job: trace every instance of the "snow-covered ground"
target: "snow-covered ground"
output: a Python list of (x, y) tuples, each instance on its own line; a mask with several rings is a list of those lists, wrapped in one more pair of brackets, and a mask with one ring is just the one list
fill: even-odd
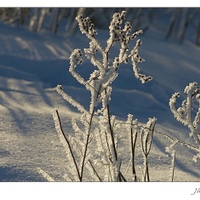
[[(43, 169), (57, 181), (64, 181), (65, 167), (68, 164), (66, 160), (64, 151), (55, 130), (51, 112), (56, 108), (60, 111), (66, 134), (70, 131), (70, 117), (77, 115), (76, 110), (72, 108), (56, 93), (55, 88), (58, 84), (62, 84), (65, 90), (78, 101), (87, 107), (89, 99), (89, 95), (72, 77), (68, 72), (69, 62), (69, 55), (74, 48), (82, 48), (88, 46), (88, 41), (84, 35), (77, 34), (76, 36), (61, 36), (44, 33), (33, 33), (21, 27), (13, 27), (0, 23), (0, 132), (0, 181), (46, 181), (37, 171), (38, 167)], [(183, 45), (171, 40), (168, 41), (164, 40), (161, 32), (152, 29), (140, 37), (144, 43), (140, 49), (140, 55), (147, 61), (140, 66), (142, 71), (154, 77), (152, 81), (143, 85), (133, 76), (132, 67), (129, 65), (122, 66), (119, 71), (119, 75), (113, 86), (111, 109), (112, 113), (121, 119), (125, 120), (128, 113), (132, 113), (140, 122), (146, 122), (149, 117), (157, 117), (157, 123), (156, 130), (164, 132), (176, 137), (182, 141), (189, 142), (187, 128), (176, 122), (171, 113), (168, 104), (169, 99), (174, 92), (182, 92), (186, 85), (190, 82), (194, 81), (198, 82), (200, 73), (199, 60), (200, 48), (186, 40)], [(152, 181), (169, 181), (169, 175), (170, 160), (166, 153), (164, 144), (166, 139), (164, 137), (156, 135), (150, 159), (150, 177)], [(192, 160), (192, 152), (185, 147), (179, 146), (177, 149), (177, 156), (175, 172), (175, 181), (200, 181), (200, 170), (199, 161), (195, 164)], [(90, 63), (86, 63), (77, 69), (85, 76), (87, 76), (92, 67)], [(99, 31), (99, 39), (104, 41), (108, 34), (103, 31)]]

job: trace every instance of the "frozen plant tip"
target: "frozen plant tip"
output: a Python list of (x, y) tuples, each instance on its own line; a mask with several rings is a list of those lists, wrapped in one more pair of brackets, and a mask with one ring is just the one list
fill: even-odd
[[(84, 34), (91, 40), (89, 44), (89, 48), (84, 48), (84, 53), (86, 57), (97, 69), (92, 72), (88, 80), (85, 80), (81, 75), (77, 73), (75, 69), (78, 64), (82, 64), (82, 58), (83, 54), (80, 49), (75, 49), (72, 53), (70, 57), (70, 66), (69, 71), (72, 75), (78, 82), (86, 87), (86, 89), (90, 91), (91, 95), (90, 110), (90, 114), (93, 109), (97, 107), (99, 103), (102, 103), (102, 108), (97, 111), (100, 112), (104, 110), (109, 102), (111, 98), (110, 99), (112, 89), (111, 86), (112, 82), (117, 78), (118, 74), (118, 70), (119, 66), (123, 63), (127, 64), (131, 60), (135, 77), (141, 80), (142, 83), (146, 83), (152, 79), (152, 77), (141, 74), (137, 64), (144, 61), (139, 55), (139, 47), (142, 43), (141, 40), (137, 40), (134, 47), (131, 51), (128, 44), (139, 35), (143, 32), (140, 30), (134, 33), (131, 33), (132, 27), (129, 22), (125, 22), (123, 28), (122, 26), (125, 18), (126, 12), (122, 11), (121, 13), (115, 13), (110, 23), (109, 29), (110, 35), (109, 39), (107, 41), (107, 45), (104, 49), (94, 36), (98, 33), (94, 29), (94, 25), (88, 17), (85, 18), (81, 15), (76, 18), (77, 21), (82, 34)], [(119, 55), (113, 58), (113, 61), (111, 66), (108, 60), (112, 60), (109, 56), (109, 52), (113, 45), (119, 41), (121, 47), (119, 51)], [(102, 59), (99, 58), (98, 54), (102, 54)]]
[[(100, 77), (104, 76), (104, 75), (108, 69), (112, 69), (117, 70), (119, 65), (123, 63), (127, 64), (131, 58), (132, 61), (133, 69), (136, 78), (140, 79), (142, 83), (150, 81), (153, 78), (139, 73), (140, 69), (138, 68), (137, 63), (145, 61), (139, 56), (138, 50), (142, 43), (141, 40), (137, 40), (135, 45), (132, 51), (129, 46), (130, 42), (134, 39), (140, 34), (142, 33), (142, 29), (131, 34), (132, 28), (129, 22), (123, 23), (125, 19), (126, 11), (122, 11), (121, 13), (116, 13), (114, 14), (110, 23), (109, 30), (110, 37), (107, 41), (107, 45), (104, 49), (95, 37), (98, 31), (94, 31), (94, 24), (92, 24), (89, 18), (84, 18), (82, 15), (77, 17), (76, 19), (78, 22), (79, 27), (82, 33), (86, 35), (91, 41), (89, 44), (89, 48), (84, 50), (86, 57), (90, 60), (93, 65), (97, 67), (100, 72)], [(108, 60), (109, 60), (108, 55), (110, 50), (117, 42), (120, 43), (119, 55), (113, 59), (113, 65), (110, 66)], [(98, 59), (97, 52), (102, 53), (103, 60)]]

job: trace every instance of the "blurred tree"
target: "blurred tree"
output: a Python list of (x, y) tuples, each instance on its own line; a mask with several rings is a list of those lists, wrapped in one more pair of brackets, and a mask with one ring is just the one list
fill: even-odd
[(29, 29), (32, 31), (37, 31), (38, 23), (39, 13), (39, 9), (38, 8), (34, 8), (31, 13), (31, 15), (29, 23)]
[(38, 32), (42, 30), (45, 18), (49, 10), (49, 8), (42, 8), (40, 11), (40, 17), (39, 15), (37, 30)]
[(120, 12), (123, 10), (127, 10), (127, 20), (131, 22), (134, 31), (141, 29), (145, 32), (152, 26), (156, 27), (165, 32), (165, 39), (173, 38), (177, 39), (182, 42), (184, 41), (185, 37), (189, 35), (194, 41), (198, 46), (200, 43), (200, 19), (199, 8), (130, 8), (87, 8), (83, 8), (0, 8), (0, 20), (6, 23), (20, 25), (28, 26), (31, 31), (39, 32), (44, 30), (49, 31), (56, 34), (56, 33), (61, 32), (70, 34), (75, 35), (78, 29), (77, 23), (75, 19), (77, 15), (82, 14), (86, 16), (89, 16), (97, 28), (105, 29), (109, 24), (109, 20), (114, 12)]

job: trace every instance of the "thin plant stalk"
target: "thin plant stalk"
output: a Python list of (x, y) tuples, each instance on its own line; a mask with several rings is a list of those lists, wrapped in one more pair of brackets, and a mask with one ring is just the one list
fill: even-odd
[(137, 136), (137, 132), (136, 130), (135, 135), (133, 130), (131, 126), (131, 134), (130, 132), (131, 138), (130, 136), (131, 144), (131, 156), (132, 168), (132, 172), (134, 179), (134, 181), (137, 181), (137, 178), (135, 166), (135, 152), (136, 146)]
[[(109, 105), (108, 103), (106, 108), (107, 113), (107, 117), (109, 126), (110, 134), (111, 134), (112, 146), (114, 153), (114, 157), (116, 163), (118, 161), (118, 157), (117, 150), (115, 145), (114, 134), (112, 124), (111, 126), (110, 111)], [(125, 177), (123, 175), (120, 171), (120, 169), (119, 167), (118, 179), (121, 183), (122, 180), (126, 181)]]
[(71, 156), (76, 170), (78, 177), (78, 178), (81, 182), (81, 176), (79, 170), (74, 154), (72, 150), (72, 148), (69, 141), (64, 132), (62, 128), (61, 120), (59, 114), (58, 110), (55, 110), (53, 114), (55, 123), (56, 130), (59, 136), (59, 137), (63, 137), (65, 140), (68, 146), (69, 150)]
[(175, 163), (176, 153), (175, 150), (172, 154), (171, 167), (171, 182), (175, 181), (174, 180), (175, 170)]
[(92, 125), (92, 121), (94, 116), (95, 108), (93, 108), (92, 113), (91, 113), (89, 122), (87, 134), (86, 139), (85, 147), (83, 155), (83, 157), (81, 165), (80, 178), (80, 182), (84, 181), (83, 180), (83, 178), (85, 163), (87, 154), (89, 142), (91, 131)]
[(109, 104), (107, 106), (107, 116), (109, 128), (111, 136), (112, 144), (115, 158), (116, 162), (118, 158), (116, 147), (115, 148), (114, 134), (113, 129), (111, 123), (110, 115), (110, 111)]
[(92, 163), (91, 160), (88, 160), (89, 163), (94, 173), (97, 177), (100, 182), (102, 182), (102, 180), (95, 168)]
[[(150, 180), (149, 167), (148, 160), (148, 156), (150, 152), (152, 144), (153, 134), (155, 126), (155, 122), (153, 125), (153, 127), (151, 127), (152, 125), (151, 123), (149, 128), (146, 128), (150, 130), (148, 132), (146, 136), (146, 138), (144, 135), (141, 134), (142, 152), (143, 150), (144, 160), (144, 181), (147, 182), (145, 181), (149, 182)], [(145, 142), (144, 140), (143, 142), (143, 137), (144, 137), (145, 137)], [(149, 146), (148, 144), (149, 142)]]

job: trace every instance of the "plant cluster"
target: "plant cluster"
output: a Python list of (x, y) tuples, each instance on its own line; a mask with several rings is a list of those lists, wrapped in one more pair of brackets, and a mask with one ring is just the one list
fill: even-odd
[[(197, 143), (197, 147), (185, 143), (164, 133), (161, 133), (155, 130), (156, 122), (156, 117), (149, 118), (146, 124), (143, 124), (134, 119), (132, 114), (128, 114), (126, 122), (117, 120), (115, 116), (111, 115), (109, 104), (111, 100), (112, 84), (118, 76), (119, 65), (131, 63), (134, 76), (144, 84), (152, 80), (152, 77), (141, 73), (138, 64), (144, 61), (139, 54), (139, 48), (142, 43), (140, 39), (137, 39), (133, 48), (130, 48), (130, 42), (135, 40), (142, 32), (141, 30), (132, 33), (132, 27), (130, 22), (125, 22), (126, 11), (119, 13), (115, 13), (112, 18), (109, 28), (109, 38), (107, 39), (105, 49), (96, 38), (97, 32), (89, 17), (84, 18), (81, 14), (76, 19), (81, 32), (90, 40), (88, 48), (80, 49), (75, 49), (70, 56), (70, 64), (69, 71), (74, 78), (90, 92), (90, 102), (88, 108), (86, 108), (66, 93), (61, 85), (57, 85), (57, 92), (69, 103), (76, 108), (81, 113), (81, 117), (72, 118), (71, 123), (74, 134), (70, 135), (64, 133), (58, 110), (53, 111), (53, 116), (57, 133), (65, 149), (69, 164), (67, 168), (67, 181), (150, 181), (149, 162), (148, 158), (153, 142), (153, 137), (155, 133), (166, 136), (171, 141), (170, 145), (166, 148), (166, 152), (171, 155), (170, 181), (174, 181), (175, 157), (176, 153), (174, 148), (177, 144), (181, 144), (193, 150), (197, 151), (197, 155), (194, 156), (194, 160), (200, 157), (200, 140), (199, 131), (200, 101), (199, 86), (195, 83), (191, 83), (184, 89), (187, 97), (182, 103), (181, 107), (176, 108), (176, 103), (179, 93), (173, 94), (169, 102), (170, 108), (175, 118), (189, 128), (191, 132), (190, 135)], [(77, 66), (83, 64), (83, 55), (92, 63), (95, 68), (86, 81), (76, 70)], [(139, 149), (143, 156), (143, 174), (139, 176), (136, 169), (136, 152)], [(115, 44), (119, 44), (120, 48), (117, 56), (111, 59), (110, 52), (112, 48)], [(193, 104), (196, 100), (198, 104), (198, 109), (193, 120)], [(123, 144), (124, 137), (129, 142), (129, 148), (124, 149)], [(48, 174), (40, 169), (39, 172), (45, 176), (48, 180), (53, 180)], [(130, 162), (124, 162), (127, 157)]]

